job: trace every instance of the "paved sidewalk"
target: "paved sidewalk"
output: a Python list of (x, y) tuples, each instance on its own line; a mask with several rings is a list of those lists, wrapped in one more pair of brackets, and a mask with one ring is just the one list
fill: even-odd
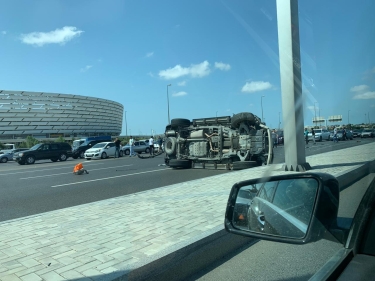
[[(283, 174), (288, 172), (276, 171), (281, 165), (266, 166), (228, 173), (164, 187), (129, 195), (3, 222), (0, 223), (0, 280), (70, 280), (74, 279), (85, 280), (109, 280), (118, 277), (218, 231), (223, 229), (224, 214), (229, 193), (232, 185), (238, 181), (278, 174)], [(368, 144), (307, 157), (314, 172), (324, 172), (339, 176), (370, 161), (375, 160), (375, 143)]]

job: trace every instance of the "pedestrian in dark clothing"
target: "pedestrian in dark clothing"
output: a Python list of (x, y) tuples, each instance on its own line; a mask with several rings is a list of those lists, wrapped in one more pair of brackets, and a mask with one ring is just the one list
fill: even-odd
[(115, 143), (116, 150), (115, 153), (115, 158), (119, 158), (120, 154), (120, 149), (121, 141), (117, 138), (116, 138), (114, 143)]
[(311, 128), (311, 130), (313, 142), (314, 146), (316, 144), (315, 135), (315, 133), (314, 128)]

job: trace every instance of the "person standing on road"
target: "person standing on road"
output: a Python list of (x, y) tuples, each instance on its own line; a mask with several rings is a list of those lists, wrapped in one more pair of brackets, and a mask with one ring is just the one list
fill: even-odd
[(151, 155), (155, 154), (154, 153), (154, 141), (152, 135), (149, 140), (150, 154)]
[(121, 142), (117, 137), (115, 140), (115, 145), (116, 149), (115, 154), (115, 158), (119, 158), (120, 156), (120, 148)]
[(275, 148), (277, 148), (278, 140), (278, 136), (276, 130), (273, 130), (271, 134), (272, 135), (273, 143), (273, 148), (277, 147)]
[(315, 133), (314, 128), (311, 128), (311, 130), (313, 142), (314, 146), (316, 144), (315, 135)]
[(308, 144), (308, 133), (309, 133), (307, 128), (306, 127), (304, 133), (306, 144)]
[(131, 135), (129, 141), (130, 150), (129, 157), (131, 157), (135, 154), (134, 151), (134, 147), (135, 143), (133, 138)]
[(337, 135), (337, 127), (334, 128), (334, 133), (333, 140), (334, 142), (338, 142)]
[(345, 140), (346, 142), (347, 138), (347, 133), (345, 127), (343, 129), (343, 140)]
[(159, 135), (158, 140), (159, 149), (158, 153), (163, 152), (162, 145), (162, 140), (160, 136)]

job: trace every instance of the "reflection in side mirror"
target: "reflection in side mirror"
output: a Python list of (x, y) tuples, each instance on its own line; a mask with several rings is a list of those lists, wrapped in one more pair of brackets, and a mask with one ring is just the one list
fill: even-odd
[(318, 188), (318, 180), (309, 178), (302, 178), (300, 179), (293, 179), (273, 181), (249, 186), (242, 186), (238, 192), (234, 209), (233, 218), (233, 224), (244, 230), (291, 238), (304, 238), (307, 232), (308, 226), (311, 220), (313, 209)]
[(329, 174), (319, 173), (302, 173), (273, 176), (266, 179), (257, 179), (240, 182), (233, 186), (228, 201), (225, 217), (225, 229), (229, 232), (258, 239), (299, 244), (315, 241), (322, 238), (322, 233), (332, 230), (336, 227), (339, 198), (339, 185), (337, 179)]

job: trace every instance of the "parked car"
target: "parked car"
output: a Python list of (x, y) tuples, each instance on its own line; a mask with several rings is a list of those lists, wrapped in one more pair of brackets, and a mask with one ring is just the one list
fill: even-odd
[[(330, 132), (328, 130), (324, 129), (314, 129), (315, 135), (315, 140), (317, 141), (330, 140)], [(311, 131), (308, 135), (308, 139), (311, 140), (312, 140), (312, 135)]]
[[(353, 140), (353, 135), (350, 130), (346, 130), (346, 136), (347, 140)], [(338, 130), (337, 132), (337, 136), (338, 140), (343, 140), (343, 130)]]
[(166, 126), (165, 134), (167, 138), (164, 147), (166, 153), (165, 160), (166, 165), (173, 168), (192, 168), (196, 163), (200, 163), (204, 168), (206, 164), (212, 164), (216, 170), (218, 164), (225, 164), (228, 170), (237, 170), (260, 166), (264, 164), (271, 164), (273, 159), (273, 146), (270, 129), (265, 126), (258, 117), (248, 112), (244, 112), (231, 116), (227, 116), (207, 118), (193, 119), (192, 121), (180, 118), (172, 119), (170, 124)]
[[(84, 154), (86, 150), (91, 148), (95, 145), (102, 142), (111, 142), (112, 140), (111, 136), (97, 136), (95, 137), (89, 137), (85, 139), (77, 140), (74, 147), (73, 148), (72, 153), (73, 151), (73, 156), (71, 156), (75, 159), (79, 158), (83, 158), (85, 157)], [(77, 144), (78, 141), (78, 144), (81, 143), (78, 147), (76, 144)], [(80, 142), (83, 141), (83, 143)]]
[[(144, 141), (136, 141), (134, 142), (133, 151), (139, 154), (144, 153), (150, 153), (150, 149), (148, 143), (147, 143)], [(122, 147), (123, 155), (130, 155), (130, 147), (129, 143)]]
[(361, 133), (361, 138), (364, 138), (369, 137), (373, 138), (375, 135), (374, 129), (364, 129)]
[(66, 161), (70, 157), (72, 156), (72, 150), (71, 146), (67, 143), (60, 143), (54, 142), (56, 143), (41, 143), (37, 144), (28, 150), (15, 153), (14, 152), (13, 159), (21, 165), (28, 164), (34, 164), (36, 160), (44, 160), (49, 159), (54, 162), (58, 161), (58, 160), (62, 161)]
[(95, 144), (91, 149), (86, 150), (84, 158), (88, 160), (95, 159), (105, 159), (109, 157), (114, 157), (115, 155), (116, 150), (115, 143), (113, 142), (103, 142)]
[(362, 132), (361, 130), (354, 130), (353, 133), (353, 138), (360, 137)]
[(7, 163), (8, 161), (12, 161), (13, 159), (13, 155), (18, 152), (28, 150), (27, 148), (21, 148), (17, 149), (14, 149), (9, 152), (1, 154), (0, 155), (0, 163)]
[(278, 139), (278, 145), (284, 144), (284, 135), (283, 131), (277, 131)]

